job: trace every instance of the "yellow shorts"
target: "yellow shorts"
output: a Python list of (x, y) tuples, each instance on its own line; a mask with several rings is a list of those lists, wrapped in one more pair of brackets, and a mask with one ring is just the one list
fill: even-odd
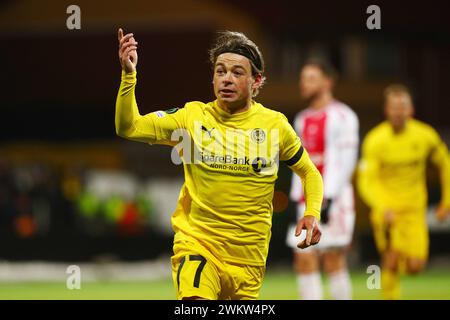
[(176, 298), (180, 300), (184, 298), (195, 297), (212, 300), (252, 300), (257, 299), (261, 288), (265, 270), (265, 266), (253, 266), (233, 264), (220, 261), (203, 246), (193, 241), (177, 240), (174, 244), (174, 254), (171, 259), (173, 283), (176, 290)]
[(417, 258), (425, 260), (428, 258), (429, 246), (429, 238), (426, 217), (426, 209), (406, 209), (394, 211), (393, 218), (391, 225), (387, 226), (384, 220), (384, 212), (372, 212), (370, 217), (374, 233), (375, 243), (380, 254), (389, 248), (397, 252), (404, 258)]

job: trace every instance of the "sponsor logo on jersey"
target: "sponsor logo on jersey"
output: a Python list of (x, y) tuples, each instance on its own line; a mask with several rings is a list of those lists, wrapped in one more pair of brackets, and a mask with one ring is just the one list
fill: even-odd
[(252, 167), (254, 171), (258, 173), (262, 171), (261, 170), (267, 167), (267, 163), (266, 159), (261, 157), (256, 157), (252, 162)]
[(207, 163), (214, 163), (233, 164), (250, 165), (250, 159), (247, 157), (233, 157), (230, 155), (226, 155), (220, 156), (216, 155), (204, 154), (202, 151), (200, 154), (201, 157), (201, 161)]

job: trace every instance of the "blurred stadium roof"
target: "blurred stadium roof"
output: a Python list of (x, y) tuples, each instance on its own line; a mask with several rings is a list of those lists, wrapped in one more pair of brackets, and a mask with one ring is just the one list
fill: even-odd
[(382, 30), (370, 31), (365, 26), (369, 1), (346, 0), (337, 2), (321, 1), (291, 1), (189, 0), (147, 1), (131, 0), (126, 2), (80, 0), (75, 3), (81, 8), (81, 30), (71, 31), (66, 28), (66, 8), (73, 2), (53, 0), (32, 1), (22, 0), (0, 2), (0, 40), (8, 44), (0, 53), (0, 59), (5, 62), (3, 72), (8, 75), (0, 80), (4, 117), (10, 119), (6, 125), (4, 139), (27, 137), (59, 137), (63, 139), (73, 136), (82, 139), (93, 136), (110, 138), (114, 136), (113, 122), (115, 97), (120, 79), (120, 67), (117, 60), (116, 32), (118, 27), (134, 32), (140, 44), (138, 100), (141, 113), (181, 105), (190, 100), (212, 100), (207, 52), (217, 30), (229, 29), (243, 31), (261, 47), (267, 63), (268, 82), (257, 99), (265, 104), (292, 116), (302, 105), (298, 96), (297, 81), (298, 70), (305, 56), (311, 52), (326, 52), (341, 72), (342, 77), (336, 89), (336, 95), (360, 113), (363, 127), (368, 127), (381, 118), (381, 93), (384, 86), (393, 81), (407, 81), (417, 93), (418, 116), (434, 124), (448, 126), (450, 97), (446, 92), (450, 79), (450, 24), (446, 2), (438, 0), (424, 2), (398, 1), (376, 1), (381, 8)]
[[(137, 30), (142, 28), (149, 29), (179, 30), (181, 28), (196, 28), (213, 27), (214, 29), (229, 28), (244, 30), (251, 33), (254, 29), (255, 19), (249, 14), (233, 5), (228, 4), (224, 1), (178, 0), (162, 1), (150, 1), (130, 0), (123, 2), (102, 0), (98, 1), (79, 0), (75, 2), (81, 9), (83, 32), (110, 32), (111, 29), (115, 30), (119, 25)], [(0, 5), (0, 27), (3, 34), (14, 33), (67, 32), (66, 23), (67, 16), (66, 9), (72, 2), (53, 0), (31, 1), (21, 0), (23, 1), (4, 1)]]

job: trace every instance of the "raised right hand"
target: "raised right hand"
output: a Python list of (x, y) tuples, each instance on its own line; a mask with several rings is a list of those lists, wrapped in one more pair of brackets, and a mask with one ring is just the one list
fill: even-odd
[(129, 33), (124, 36), (123, 31), (120, 27), (118, 33), (119, 49), (118, 54), (119, 52), (119, 59), (123, 70), (127, 73), (133, 73), (136, 69), (138, 59), (137, 50), (137, 43), (134, 38), (132, 33)]

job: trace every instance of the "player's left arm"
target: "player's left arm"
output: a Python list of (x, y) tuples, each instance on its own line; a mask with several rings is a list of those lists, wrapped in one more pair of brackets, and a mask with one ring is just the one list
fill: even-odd
[[(291, 179), (291, 187), (289, 195), (289, 197), (293, 202), (298, 203), (301, 197), (303, 188), (300, 177), (297, 174), (293, 173)], [(301, 113), (299, 113), (294, 117), (293, 127), (297, 135), (301, 136), (303, 119)]]
[(323, 197), (323, 182), (320, 173), (311, 160), (307, 152), (301, 144), (300, 139), (285, 117), (283, 115), (280, 138), (280, 160), (285, 162), (301, 179), (304, 187), (305, 203), (306, 207), (304, 217), (297, 222), (296, 236), (300, 235), (302, 229), (307, 229), (307, 236), (305, 240), (297, 245), (301, 248), (305, 248), (311, 245), (317, 244), (320, 240), (321, 232), (319, 228), (320, 214)]
[(441, 191), (441, 201), (437, 211), (436, 216), (439, 221), (445, 220), (450, 214), (450, 157), (447, 146), (444, 141), (442, 141), (438, 134), (433, 130), (431, 137), (431, 159), (432, 163), (438, 167), (440, 171)]
[[(306, 206), (303, 218), (298, 221), (296, 229), (296, 236), (299, 236), (303, 228), (307, 230), (307, 236), (304, 241), (298, 244), (298, 248), (305, 248), (311, 245), (317, 244), (320, 240), (321, 234), (318, 224), (321, 218), (321, 209), (323, 198), (323, 182), (320, 173), (311, 160), (306, 150), (301, 146), (298, 151), (297, 156), (291, 159), (291, 162), (287, 161), (288, 166), (301, 178), (304, 187), (305, 203)], [(300, 159), (295, 162), (298, 156)]]

